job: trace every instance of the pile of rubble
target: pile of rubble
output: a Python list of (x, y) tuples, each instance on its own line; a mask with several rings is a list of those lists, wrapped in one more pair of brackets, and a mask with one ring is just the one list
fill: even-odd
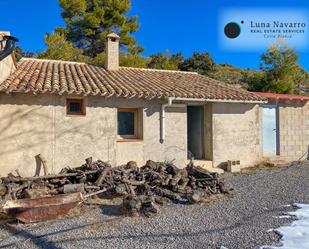
[(49, 175), (29, 177), (21, 177), (10, 175), (0, 180), (0, 195), (2, 200), (6, 200), (43, 197), (69, 193), (80, 192), (85, 195), (91, 195), (101, 192), (100, 197), (103, 198), (123, 197), (123, 206), (128, 211), (134, 214), (141, 213), (148, 217), (156, 213), (157, 211), (156, 205), (171, 202), (183, 202), (196, 203), (213, 194), (228, 193), (224, 186), (223, 182), (219, 181), (217, 173), (211, 173), (202, 168), (189, 164), (185, 169), (180, 169), (171, 163), (149, 161), (141, 168), (137, 167), (136, 163), (132, 161), (123, 166), (113, 167), (109, 164), (100, 160), (92, 162), (92, 158), (87, 158), (85, 164), (80, 167), (74, 168), (64, 168), (58, 175)]

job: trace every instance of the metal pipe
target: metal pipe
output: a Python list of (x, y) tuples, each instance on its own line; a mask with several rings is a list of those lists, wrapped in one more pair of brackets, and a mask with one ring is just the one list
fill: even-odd
[(165, 111), (166, 107), (184, 107), (187, 105), (181, 104), (174, 104), (172, 103), (175, 98), (176, 97), (169, 97), (167, 98), (168, 102), (166, 103), (161, 105), (160, 122), (160, 143), (164, 143), (165, 139)]
[(169, 97), (167, 98), (168, 102), (166, 103), (161, 105), (160, 126), (160, 143), (164, 143), (165, 137), (165, 108), (168, 106), (172, 105), (172, 102), (174, 98), (173, 97)]

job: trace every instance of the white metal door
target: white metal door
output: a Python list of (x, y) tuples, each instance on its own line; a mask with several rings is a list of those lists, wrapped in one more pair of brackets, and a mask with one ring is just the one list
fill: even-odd
[(276, 106), (270, 106), (266, 105), (268, 106), (263, 106), (263, 154), (266, 155), (276, 155), (277, 145), (277, 127), (276, 110)]

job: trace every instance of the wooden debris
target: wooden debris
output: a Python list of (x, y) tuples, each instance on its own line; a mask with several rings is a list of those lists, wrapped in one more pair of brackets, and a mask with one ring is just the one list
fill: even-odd
[(84, 193), (85, 191), (85, 187), (84, 183), (79, 183), (75, 184), (67, 184), (63, 186), (63, 193), (65, 194), (70, 193), (74, 193), (79, 192)]
[(100, 198), (111, 198), (122, 197), (125, 209), (133, 213), (139, 213), (148, 217), (154, 215), (157, 211), (157, 204), (162, 205), (171, 201), (176, 203), (180, 202), (197, 203), (213, 194), (228, 193), (223, 182), (220, 181), (217, 173), (211, 173), (204, 169), (190, 164), (184, 169), (177, 168), (173, 163), (148, 161), (143, 167), (138, 168), (136, 163), (131, 161), (122, 166), (114, 167), (107, 163), (99, 160), (94, 162), (91, 158), (87, 158), (85, 164), (76, 168), (67, 167), (62, 169), (59, 174), (29, 177), (17, 177), (12, 174), (6, 177), (0, 179), (0, 198), (7, 200), (42, 197), (47, 195), (52, 196), (70, 193), (81, 193), (88, 197), (101, 193)]
[(40, 172), (43, 165), (44, 174), (45, 176), (48, 175), (48, 170), (47, 163), (44, 157), (40, 154), (39, 154), (35, 156), (36, 163), (37, 165), (36, 169), (35, 176), (39, 176), (40, 174)]
[(4, 185), (6, 184), (0, 184), (0, 196), (2, 197), (6, 195), (8, 191), (6, 186)]
[(43, 188), (33, 189), (25, 189), (24, 193), (24, 197), (26, 198), (35, 199), (37, 198), (50, 196), (49, 191), (50, 190), (46, 187), (41, 187)]

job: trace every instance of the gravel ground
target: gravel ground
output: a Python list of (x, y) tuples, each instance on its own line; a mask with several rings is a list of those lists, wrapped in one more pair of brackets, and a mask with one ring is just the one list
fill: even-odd
[(129, 217), (124, 217), (117, 215), (113, 208), (106, 206), (99, 208), (87, 208), (81, 216), (68, 218), (64, 220), (34, 224), (14, 224), (0, 227), (0, 248), (126, 248), (218, 248), (224, 246), (230, 249), (237, 248), (244, 249), (277, 243), (279, 236), (268, 229), (275, 228), (292, 221), (292, 218), (277, 218), (281, 215), (293, 209), (289, 204), (298, 203), (309, 203), (309, 164), (272, 170), (264, 170), (248, 175), (237, 175), (225, 174), (224, 177), (229, 186), (234, 188), (233, 195), (208, 204), (194, 205), (188, 205), (174, 204), (160, 208), (159, 215), (153, 218)]

